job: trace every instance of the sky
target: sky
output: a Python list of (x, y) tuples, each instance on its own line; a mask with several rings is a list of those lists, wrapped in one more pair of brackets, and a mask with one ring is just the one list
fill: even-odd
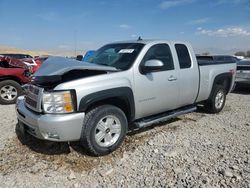
[(81, 51), (100, 48), (103, 44), (115, 41), (137, 39), (139, 35), (144, 39), (162, 39), (183, 41), (190, 42), (197, 51), (217, 51), (218, 53), (231, 50), (250, 50), (250, 0), (70, 0), (0, 0), (0, 45), (33, 50), (76, 50)]

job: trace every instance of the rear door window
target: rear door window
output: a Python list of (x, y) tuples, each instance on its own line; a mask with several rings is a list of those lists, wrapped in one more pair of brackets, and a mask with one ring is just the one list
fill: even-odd
[(178, 58), (180, 67), (182, 69), (190, 68), (191, 66), (191, 60), (187, 47), (183, 44), (175, 44), (175, 48), (177, 53)]

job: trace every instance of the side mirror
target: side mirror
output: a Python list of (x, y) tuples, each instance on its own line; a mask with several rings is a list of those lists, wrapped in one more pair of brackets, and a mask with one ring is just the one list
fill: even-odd
[(158, 71), (162, 69), (164, 65), (162, 61), (155, 59), (150, 60), (146, 61), (144, 65), (141, 67), (141, 72), (144, 74), (151, 72), (153, 72)]

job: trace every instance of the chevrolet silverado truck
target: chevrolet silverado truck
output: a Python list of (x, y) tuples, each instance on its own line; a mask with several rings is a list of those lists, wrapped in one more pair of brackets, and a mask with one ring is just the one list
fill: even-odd
[(112, 43), (104, 46), (95, 52), (89, 63), (58, 57), (51, 57), (47, 59), (36, 73), (24, 96), (19, 97), (16, 106), (18, 122), (16, 131), (23, 134), (28, 133), (40, 139), (59, 142), (70, 141), (80, 141), (81, 145), (91, 154), (96, 156), (108, 154), (117, 149), (121, 144), (131, 126), (140, 128), (168, 120), (179, 115), (195, 111), (197, 104), (203, 104), (210, 113), (219, 113), (225, 105), (226, 96), (231, 90), (234, 84), (236, 68), (236, 63), (218, 63), (214, 64), (203, 62), (199, 65), (190, 44), (181, 42), (174, 42), (162, 40), (138, 40)]

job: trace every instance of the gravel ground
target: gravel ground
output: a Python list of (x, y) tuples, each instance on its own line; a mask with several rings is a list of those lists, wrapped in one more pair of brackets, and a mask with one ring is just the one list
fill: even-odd
[(101, 157), (91, 157), (82, 151), (78, 143), (54, 143), (42, 141), (29, 137), (27, 141), (22, 144), (15, 133), (16, 116), (14, 110), (14, 105), (6, 106), (0, 106), (0, 115), (1, 119), (0, 126), (0, 187), (119, 187), (141, 187), (145, 186), (150, 187), (244, 187), (250, 187), (250, 91), (244, 90), (228, 95), (226, 106), (220, 114), (207, 114), (201, 111), (181, 116), (165, 123), (146, 129), (129, 133), (123, 145), (115, 152), (107, 156)]

